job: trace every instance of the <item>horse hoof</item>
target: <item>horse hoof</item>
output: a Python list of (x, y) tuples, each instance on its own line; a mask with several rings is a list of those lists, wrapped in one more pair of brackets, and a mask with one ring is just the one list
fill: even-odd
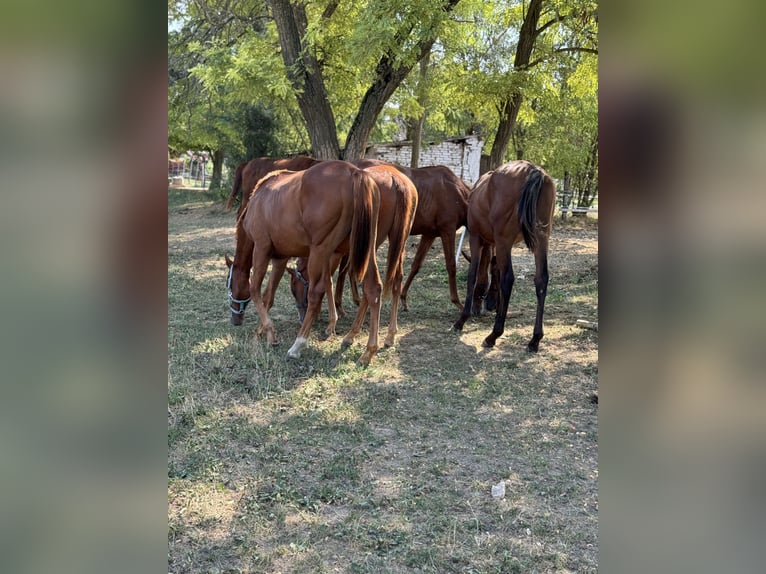
[(462, 332), (463, 325), (459, 324), (460, 323), (456, 323), (452, 325), (451, 330), (453, 332), (458, 333)]
[(384, 340), (384, 348), (390, 348), (394, 347), (394, 340), (393, 339), (390, 341), (386, 340), (385, 342)]
[(346, 339), (344, 338), (341, 343), (341, 350), (345, 350), (349, 348), (350, 347), (352, 343)]
[(533, 353), (537, 353), (538, 351), (538, 345), (536, 345), (528, 344), (526, 348), (528, 352)]
[(487, 348), (491, 348), (495, 346), (495, 340), (493, 340), (488, 337), (482, 343), (482, 347)]

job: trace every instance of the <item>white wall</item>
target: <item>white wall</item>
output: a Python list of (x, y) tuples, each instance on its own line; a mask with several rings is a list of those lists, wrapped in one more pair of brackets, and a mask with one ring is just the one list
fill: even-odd
[[(471, 135), (460, 138), (450, 138), (438, 143), (424, 143), (421, 147), (419, 162), (420, 167), (436, 165), (443, 165), (448, 167), (471, 187), (479, 178), (480, 158), (484, 140), (479, 136)], [(410, 141), (384, 144), (371, 144), (367, 150), (366, 157), (400, 164), (406, 166), (410, 166), (412, 153)]]

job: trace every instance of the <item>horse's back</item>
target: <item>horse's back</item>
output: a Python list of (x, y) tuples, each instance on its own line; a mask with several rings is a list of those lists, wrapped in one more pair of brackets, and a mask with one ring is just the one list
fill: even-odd
[(494, 244), (499, 236), (515, 244), (523, 240), (519, 218), (519, 208), (523, 190), (530, 175), (536, 170), (542, 173), (542, 181), (536, 206), (537, 218), (546, 225), (551, 221), (555, 204), (555, 186), (551, 177), (540, 167), (525, 160), (515, 160), (502, 165), (494, 171), (484, 174), (477, 183), (471, 195), (468, 216), (469, 230), (473, 233), (478, 233), (487, 241)]

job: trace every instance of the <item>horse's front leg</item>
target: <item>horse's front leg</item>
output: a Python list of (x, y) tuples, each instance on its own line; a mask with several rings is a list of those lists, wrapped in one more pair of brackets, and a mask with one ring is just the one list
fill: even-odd
[(330, 255), (320, 253), (318, 249), (312, 250), (308, 259), (307, 267), (309, 286), (307, 310), (300, 328), (297, 335), (294, 343), (288, 351), (288, 358), (300, 358), (302, 350), (306, 348), (309, 334), (313, 323), (320, 310), (322, 298), (325, 293), (325, 289), (327, 282), (324, 274), (329, 271), (329, 266), (325, 262)]
[(260, 319), (260, 326), (257, 332), (258, 335), (265, 334), (270, 345), (278, 344), (272, 320), (268, 314), (268, 310), (261, 293), (261, 286), (268, 267), (269, 258), (265, 251), (261, 252), (255, 250), (253, 254), (253, 269), (251, 281), (251, 297)]

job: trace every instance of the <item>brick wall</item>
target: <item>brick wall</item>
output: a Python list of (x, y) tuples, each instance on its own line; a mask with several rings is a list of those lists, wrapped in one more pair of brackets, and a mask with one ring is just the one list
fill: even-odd
[[(480, 173), (480, 158), (484, 140), (479, 136), (471, 135), (458, 138), (449, 138), (439, 143), (422, 143), (419, 163), (421, 167), (436, 165), (443, 165), (449, 167), (453, 172), (464, 180), (471, 187), (478, 180)], [(412, 154), (411, 142), (403, 141), (402, 142), (379, 144), (373, 144), (368, 147), (366, 157), (400, 164), (406, 166), (410, 166)]]

